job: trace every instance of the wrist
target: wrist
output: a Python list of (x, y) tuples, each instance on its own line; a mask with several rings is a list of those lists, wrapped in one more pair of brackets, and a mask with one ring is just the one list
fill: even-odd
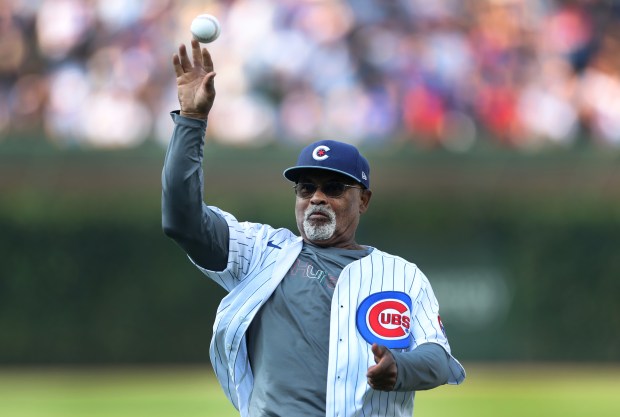
[(205, 121), (208, 119), (208, 114), (195, 112), (189, 112), (181, 110), (180, 113), (181, 116), (189, 118), (202, 120)]

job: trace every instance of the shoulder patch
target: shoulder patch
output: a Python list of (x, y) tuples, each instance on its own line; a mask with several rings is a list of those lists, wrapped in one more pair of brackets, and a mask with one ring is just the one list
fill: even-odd
[(356, 317), (356, 322), (357, 328), (362, 337), (370, 344), (375, 343), (391, 348), (406, 348), (410, 346), (410, 336), (412, 301), (409, 295), (403, 292), (393, 291), (385, 291), (372, 294), (362, 301), (357, 310)]
[(441, 329), (444, 336), (447, 337), (447, 335), (442, 321), (440, 316), (438, 314), (438, 323)]

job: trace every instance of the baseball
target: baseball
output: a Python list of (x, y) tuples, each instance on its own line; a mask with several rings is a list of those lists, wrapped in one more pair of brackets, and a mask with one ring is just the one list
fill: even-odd
[(202, 43), (209, 43), (218, 38), (221, 28), (217, 18), (209, 14), (201, 14), (192, 21), (190, 29), (194, 39)]

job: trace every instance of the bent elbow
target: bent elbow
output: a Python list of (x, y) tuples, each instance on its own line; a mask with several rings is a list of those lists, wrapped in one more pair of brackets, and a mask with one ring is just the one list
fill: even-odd
[(162, 230), (165, 236), (166, 236), (172, 239), (176, 240), (182, 235), (178, 227), (175, 227), (174, 223), (165, 218), (163, 219), (162, 220)]
[(445, 366), (435, 366), (434, 368), (430, 369), (430, 371), (433, 377), (437, 384), (438, 385), (443, 385), (447, 383), (449, 379), (450, 375), (450, 372), (449, 367)]
[(174, 229), (168, 225), (164, 223), (162, 223), (162, 230), (165, 236), (172, 238), (174, 235)]

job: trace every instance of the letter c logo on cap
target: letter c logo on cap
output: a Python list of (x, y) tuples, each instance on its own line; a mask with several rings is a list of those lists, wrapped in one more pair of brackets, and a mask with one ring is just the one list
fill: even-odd
[(331, 149), (329, 147), (324, 145), (320, 145), (313, 150), (312, 155), (313, 159), (320, 161), (327, 159), (330, 156), (326, 153)]

